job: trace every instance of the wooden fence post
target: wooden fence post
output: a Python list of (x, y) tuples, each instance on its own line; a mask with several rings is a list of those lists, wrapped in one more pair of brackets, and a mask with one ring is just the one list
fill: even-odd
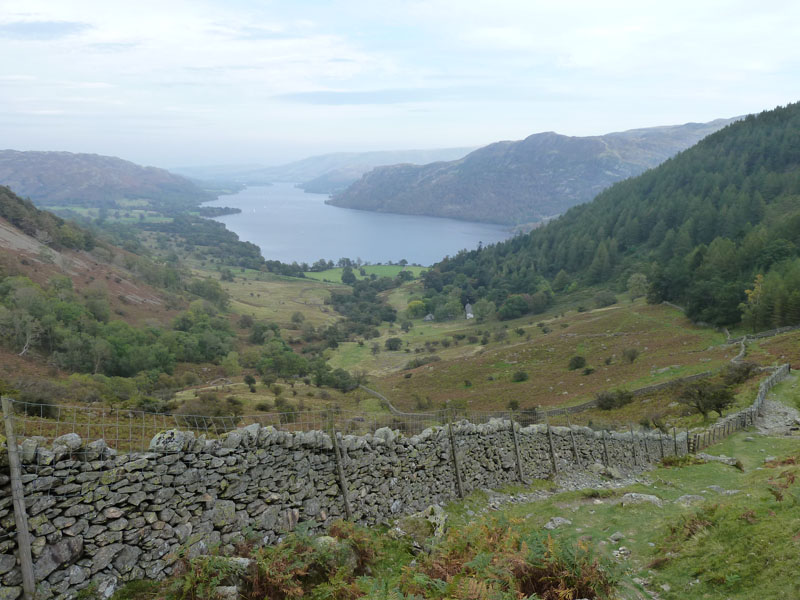
[(676, 429), (673, 425), (673, 438), (674, 454), (677, 458), (678, 454), (678, 450), (677, 439)]
[(335, 462), (337, 470), (338, 481), (342, 495), (346, 518), (348, 520), (352, 520), (352, 512), (348, 496), (348, 486), (343, 467), (343, 462), (338, 441), (338, 434), (333, 423), (332, 415), (329, 415), (330, 423), (330, 435), (332, 439)]
[(570, 429), (571, 441), (572, 441), (573, 451), (578, 468), (582, 469), (583, 465), (579, 454), (575, 436), (571, 423), (568, 416), (567, 417), (568, 425)]
[(659, 443), (661, 458), (663, 460), (665, 456), (664, 445), (664, 436), (663, 432), (659, 431)]
[(450, 441), (453, 466), (456, 482), (456, 488), (458, 497), (463, 498), (464, 496), (459, 464), (456, 447), (455, 438), (452, 427), (452, 413), (448, 422), (448, 432)]
[(602, 431), (602, 437), (604, 457), (605, 465), (609, 467), (609, 461), (607, 444), (606, 437), (606, 431), (604, 428)]
[(559, 471), (558, 466), (556, 453), (550, 425), (547, 422), (547, 430), (550, 452), (552, 461), (553, 469), (553, 474), (558, 474)]
[(510, 416), (510, 420), (512, 439), (515, 454), (517, 474), (520, 482), (524, 484), (527, 483), (525, 479), (517, 437), (513, 412), (511, 410)]
[(13, 406), (10, 398), (2, 397), (1, 401), (4, 418), (9, 459), (10, 477), (12, 499), (17, 535), (17, 547), (21, 568), (24, 600), (33, 600), (35, 596), (35, 582), (31, 549), (31, 544), (23, 488), (21, 480), (21, 466), (13, 423)]

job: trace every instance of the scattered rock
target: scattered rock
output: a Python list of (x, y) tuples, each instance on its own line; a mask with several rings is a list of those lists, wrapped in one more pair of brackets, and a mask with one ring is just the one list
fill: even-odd
[(612, 554), (615, 558), (622, 559), (626, 559), (630, 557), (631, 553), (630, 549), (622, 545), (619, 549), (613, 551)]
[(707, 453), (697, 453), (695, 456), (698, 458), (707, 462), (719, 462), (727, 465), (736, 467), (739, 463), (738, 459), (732, 457), (728, 457), (724, 455), (718, 455), (720, 456), (705, 454)]
[(687, 506), (705, 501), (705, 498), (701, 496), (688, 494), (689, 495), (683, 495), (676, 499), (674, 503), (681, 504)]
[(553, 530), (565, 525), (571, 525), (572, 523), (571, 521), (565, 518), (561, 517), (552, 517), (543, 527), (549, 530)]
[(637, 493), (627, 493), (622, 497), (621, 502), (622, 506), (635, 505), (645, 503), (650, 503), (660, 508), (663, 504), (661, 499), (654, 495)]
[(625, 536), (620, 532), (618, 531), (614, 533), (608, 538), (610, 541), (615, 543), (621, 541)]

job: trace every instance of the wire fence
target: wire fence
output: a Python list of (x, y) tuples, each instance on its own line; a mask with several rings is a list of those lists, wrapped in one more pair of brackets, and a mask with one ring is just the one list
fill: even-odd
[[(367, 435), (385, 427), (410, 435), (417, 434), (428, 428), (465, 420), (477, 425), (494, 419), (513, 420), (523, 426), (539, 423), (571, 427), (570, 410), (543, 410), (539, 409), (483, 411), (453, 408), (416, 413), (399, 412), (384, 398), (387, 412), (367, 412), (335, 408), (286, 412), (273, 412), (248, 415), (203, 415), (150, 413), (145, 411), (89, 405), (71, 406), (33, 403), (13, 400), (13, 426), (18, 440), (32, 439), (38, 447), (49, 446), (67, 434), (77, 434), (87, 449), (90, 442), (103, 440), (103, 447), (120, 454), (152, 451), (151, 441), (158, 433), (171, 430), (187, 431), (207, 439), (219, 438), (230, 431), (255, 424), (284, 432), (335, 431), (345, 435)], [(752, 424), (754, 413), (761, 411), (767, 391), (789, 373), (789, 366), (785, 364), (764, 380), (752, 406), (710, 427), (699, 447), (741, 428)]]

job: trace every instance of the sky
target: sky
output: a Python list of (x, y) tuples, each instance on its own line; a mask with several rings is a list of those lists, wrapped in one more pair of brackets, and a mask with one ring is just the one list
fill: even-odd
[(329, 1), (317, 0), (0, 0), (0, 147), (21, 150), (59, 150), (114, 155), (143, 164), (164, 167), (247, 164), (280, 164), (312, 155), (333, 152), (476, 146), (550, 130), (569, 135), (593, 135), (640, 127), (699, 122), (756, 112), (800, 100), (800, 1), (688, 1), (392, 0)]

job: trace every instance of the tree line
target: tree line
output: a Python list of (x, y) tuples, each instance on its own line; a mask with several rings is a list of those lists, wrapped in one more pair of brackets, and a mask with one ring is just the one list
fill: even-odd
[[(429, 297), (457, 298), (461, 302), (488, 299), (510, 315), (523, 311), (522, 301), (527, 301), (527, 312), (536, 312), (555, 294), (592, 286), (606, 286), (623, 291), (633, 275), (644, 275), (649, 301), (670, 301), (684, 305), (692, 319), (718, 325), (738, 323), (743, 317), (753, 326), (798, 323), (797, 297), (793, 296), (800, 238), (800, 104), (793, 104), (744, 119), (730, 125), (643, 175), (618, 183), (597, 196), (593, 202), (573, 208), (558, 219), (530, 233), (494, 245), (460, 253), (439, 263), (424, 278)], [(763, 277), (755, 305), (745, 291), (754, 287), (758, 275)]]

